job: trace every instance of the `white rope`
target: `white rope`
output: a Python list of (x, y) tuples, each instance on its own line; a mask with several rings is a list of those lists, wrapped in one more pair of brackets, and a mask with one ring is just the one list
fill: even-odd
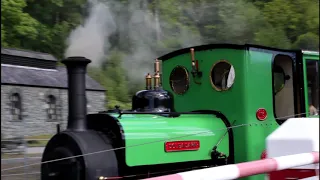
[[(78, 155), (64, 158), (56, 159), (48, 161), (37, 163), (30, 164), (21, 166), (18, 166), (10, 168), (2, 169), (1, 172), (10, 170), (15, 169), (31, 166), (43, 164), (60, 161), (74, 158), (86, 156), (101, 153), (119, 150), (127, 148), (135, 147), (144, 145), (149, 144), (166, 141), (174, 139), (177, 139), (191, 136), (196, 135), (212, 132), (212, 130), (208, 131), (205, 131), (197, 133), (189, 134), (187, 135), (174, 137), (166, 139), (162, 139), (157, 141), (155, 141), (139, 144), (134, 145), (126, 147), (122, 147), (104, 150)], [(230, 129), (235, 128), (252, 125), (259, 125), (264, 124), (263, 122), (259, 122), (255, 123), (250, 123), (232, 126), (227, 128), (223, 128), (214, 130), (214, 131), (218, 131)], [(300, 113), (302, 114), (297, 114), (275, 118), (276, 119), (280, 119), (292, 117), (299, 115), (307, 114), (305, 113)], [(265, 124), (269, 124), (270, 123), (266, 123)]]
[[(149, 142), (140, 144), (138, 144), (126, 147), (122, 147), (110, 149), (93, 152), (80, 155), (72, 156), (64, 158), (56, 159), (48, 161), (38, 163), (28, 164), (28, 165), (12, 167), (13, 168), (2, 169), (1, 172), (10, 170), (15, 169), (31, 166), (48, 163), (60, 161), (75, 158), (80, 157), (102, 153), (106, 152), (119, 150), (127, 148), (135, 147), (144, 145), (149, 144), (166, 141), (168, 140), (175, 139), (192, 136), (195, 135), (207, 133), (212, 131), (204, 131), (202, 132), (190, 134), (183, 136), (179, 136), (167, 139), (163, 139), (156, 141)], [(262, 124), (260, 123), (253, 123), (249, 124), (243, 124), (230, 127), (227, 128), (223, 128), (215, 130), (215, 131), (219, 131), (224, 130), (235, 128), (245, 126), (258, 124)]]

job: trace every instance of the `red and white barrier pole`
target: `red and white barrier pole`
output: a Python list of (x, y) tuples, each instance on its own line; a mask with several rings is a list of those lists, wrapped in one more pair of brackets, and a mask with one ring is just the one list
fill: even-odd
[(279, 157), (266, 159), (255, 161), (236, 164), (203, 169), (184, 172), (171, 175), (149, 178), (146, 180), (193, 180), (197, 179), (206, 180), (224, 180), (235, 179), (248, 176), (267, 173), (291, 168), (311, 164), (319, 163), (319, 152), (314, 152), (310, 153), (304, 153)]
[[(269, 158), (271, 158), (294, 154), (298, 154), (308, 152), (319, 151), (319, 118), (290, 118), (267, 137), (266, 142), (266, 152), (262, 156)], [(319, 179), (318, 174), (319, 164), (314, 164), (312, 165), (300, 166), (292, 168), (279, 171), (274, 171), (269, 173), (268, 176), (269, 180), (276, 180), (295, 179), (312, 180)]]

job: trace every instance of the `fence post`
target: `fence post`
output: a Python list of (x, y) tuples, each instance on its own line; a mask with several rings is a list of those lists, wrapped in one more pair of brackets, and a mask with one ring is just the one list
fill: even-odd
[(22, 119), (22, 123), (23, 121), (22, 128), (25, 130), (20, 131), (23, 133), (22, 136), (24, 151), (23, 150), (24, 154), (23, 152), (24, 160), (24, 173), (28, 173), (28, 169), (29, 169), (27, 165), (28, 165), (28, 145), (26, 139), (26, 135), (28, 131), (27, 130), (27, 123), (25, 121), (25, 117), (23, 114)]
[(56, 126), (57, 130), (57, 134), (61, 133), (60, 132), (60, 124), (57, 124)]

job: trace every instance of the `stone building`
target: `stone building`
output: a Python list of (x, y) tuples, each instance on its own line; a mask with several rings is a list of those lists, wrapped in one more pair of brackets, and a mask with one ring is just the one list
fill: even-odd
[[(1, 130), (2, 138), (18, 137), (24, 135), (30, 136), (31, 135), (50, 134), (55, 133), (57, 124), (61, 124), (61, 130), (67, 126), (68, 110), (67, 73), (65, 66), (57, 66), (57, 59), (49, 54), (16, 49), (2, 48), (1, 51)], [(106, 100), (105, 93), (105, 89), (99, 84), (87, 75), (86, 77), (87, 105), (88, 113), (93, 112), (101, 111), (105, 110), (105, 104)]]

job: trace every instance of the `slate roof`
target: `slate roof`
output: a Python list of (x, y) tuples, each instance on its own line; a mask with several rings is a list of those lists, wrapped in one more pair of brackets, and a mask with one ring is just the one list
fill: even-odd
[[(67, 72), (65, 67), (59, 67), (55, 70), (50, 69), (44, 69), (28, 67), (18, 67), (13, 65), (9, 65), (1, 64), (1, 84), (6, 84), (25, 85), (29, 86), (61, 88), (67, 88)], [(96, 90), (105, 91), (105, 89), (98, 83), (86, 74), (86, 90)]]
[(46, 53), (38, 52), (27, 50), (18, 49), (12, 48), (1, 48), (1, 54), (12, 55), (10, 56), (26, 57), (34, 59), (46, 60), (53, 61), (57, 61), (57, 60), (53, 55)]

